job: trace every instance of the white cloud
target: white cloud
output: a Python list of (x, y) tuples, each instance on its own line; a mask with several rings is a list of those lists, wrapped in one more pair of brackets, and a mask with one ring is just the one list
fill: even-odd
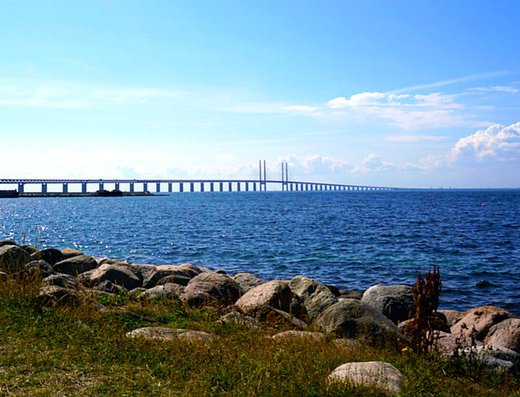
[(498, 92), (514, 94), (520, 92), (520, 90), (513, 86), (491, 86), (489, 87), (477, 87), (470, 90), (472, 92)]
[(309, 113), (314, 113), (318, 111), (319, 109), (318, 107), (305, 105), (291, 105), (289, 106), (284, 106), (283, 109), (285, 110), (298, 112)]
[(495, 77), (503, 76), (509, 73), (508, 71), (495, 71), (491, 72), (476, 74), (469, 75), (451, 79), (447, 79), (430, 83), (423, 84), (411, 86), (406, 87), (392, 91), (392, 93), (406, 92), (439, 87), (444, 86), (455, 84), (462, 83), (470, 81), (479, 80)]
[(377, 92), (364, 92), (353, 95), (349, 98), (339, 97), (329, 100), (326, 105), (329, 109), (355, 115), (373, 120), (376, 119), (387, 122), (402, 129), (409, 130), (425, 128), (443, 128), (467, 124), (471, 122), (463, 115), (455, 112), (464, 107), (455, 101), (455, 96), (438, 93), (433, 93), (424, 95), (420, 94), (413, 95), (409, 94), (396, 94)]
[(450, 157), (453, 162), (465, 154), (470, 156), (474, 155), (479, 161), (489, 158), (495, 158), (505, 160), (516, 159), (520, 157), (520, 122), (507, 126), (496, 124), (484, 130), (480, 130), (471, 135), (459, 139), (451, 150)]
[(390, 142), (407, 143), (430, 142), (436, 142), (443, 141), (449, 138), (445, 136), (423, 135), (397, 135), (386, 138), (386, 141)]
[(364, 174), (385, 171), (389, 169), (396, 168), (396, 165), (393, 163), (382, 159), (379, 155), (374, 153), (370, 153), (357, 164), (352, 168), (351, 173), (362, 173)]

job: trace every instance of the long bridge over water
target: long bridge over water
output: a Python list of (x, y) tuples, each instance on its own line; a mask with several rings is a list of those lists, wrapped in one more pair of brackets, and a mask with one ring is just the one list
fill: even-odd
[(40, 186), (40, 194), (46, 194), (50, 192), (49, 186), (61, 188), (61, 193), (68, 194), (71, 186), (79, 187), (79, 192), (86, 194), (92, 186), (100, 191), (106, 190), (107, 186), (112, 186), (114, 189), (132, 193), (140, 192), (147, 193), (152, 185), (156, 193), (189, 192), (240, 192), (276, 190), (289, 191), (381, 191), (398, 190), (393, 187), (360, 185), (314, 182), (290, 180), (288, 176), (288, 163), (282, 163), (282, 179), (267, 179), (266, 172), (266, 165), (264, 160), (263, 167), (261, 162), (259, 163), (259, 179), (121, 179), (0, 179), (0, 187), (15, 187), (20, 194), (25, 193), (27, 186), (33, 185)]

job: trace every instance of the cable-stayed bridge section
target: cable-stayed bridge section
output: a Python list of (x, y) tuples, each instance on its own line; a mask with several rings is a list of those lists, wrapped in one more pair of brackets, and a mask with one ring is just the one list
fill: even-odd
[(266, 166), (265, 161), (259, 163), (259, 179), (253, 179), (115, 179), (110, 178), (102, 179), (0, 179), (0, 189), (7, 187), (15, 187), (19, 194), (26, 193), (27, 187), (36, 185), (37, 191), (39, 186), (40, 193), (44, 195), (57, 190), (63, 194), (70, 193), (72, 185), (77, 188), (73, 190), (86, 195), (93, 188), (103, 192), (108, 185), (117, 190), (132, 193), (142, 192), (147, 194), (152, 188), (155, 193), (192, 192), (241, 192), (277, 190), (294, 192), (301, 191), (386, 191), (399, 189), (394, 187), (357, 185), (289, 180), (287, 163), (282, 163), (282, 179), (267, 179), (266, 172)]

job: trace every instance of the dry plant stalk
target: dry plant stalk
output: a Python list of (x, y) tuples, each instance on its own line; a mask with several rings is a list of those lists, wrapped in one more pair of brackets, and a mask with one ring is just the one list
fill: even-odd
[(435, 339), (435, 317), (434, 313), (437, 311), (439, 304), (439, 298), (442, 285), (439, 266), (435, 265), (432, 270), (427, 273), (425, 278), (419, 274), (416, 283), (413, 288), (413, 296), (416, 307), (412, 329), (412, 348), (419, 353), (425, 353), (432, 350)]

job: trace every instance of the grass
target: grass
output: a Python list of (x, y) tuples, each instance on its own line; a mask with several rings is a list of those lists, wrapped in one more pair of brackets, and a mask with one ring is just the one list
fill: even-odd
[[(41, 306), (37, 298), (38, 282), (9, 280), (0, 286), (0, 396), (299, 396), (378, 396), (378, 390), (362, 388), (327, 386), (326, 377), (336, 367), (346, 362), (382, 360), (394, 364), (405, 376), (403, 396), (520, 396), (519, 374), (499, 375), (486, 373), (463, 362), (447, 362), (437, 358), (350, 344), (339, 345), (331, 338), (323, 342), (275, 341), (265, 336), (280, 331), (275, 329), (253, 330), (237, 325), (217, 324), (219, 314), (215, 309), (189, 310), (170, 302), (138, 302), (127, 296), (101, 299), (106, 310), (86, 301), (76, 306)], [(129, 330), (150, 325), (203, 330), (218, 336), (215, 341), (187, 344), (179, 341), (163, 342), (125, 339), (124, 334)]]

